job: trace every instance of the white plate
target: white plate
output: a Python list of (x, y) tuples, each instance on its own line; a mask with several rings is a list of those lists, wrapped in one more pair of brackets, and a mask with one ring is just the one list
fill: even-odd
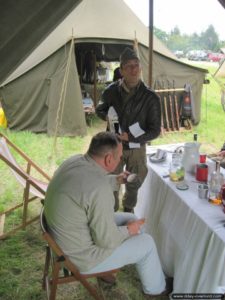
[(180, 190), (185, 190), (189, 189), (189, 188), (188, 184), (184, 183), (185, 182), (181, 182), (176, 184), (176, 188)]
[(156, 157), (156, 153), (152, 154), (149, 155), (149, 160), (153, 163), (159, 163), (165, 161), (166, 157), (167, 156), (165, 156), (160, 159)]

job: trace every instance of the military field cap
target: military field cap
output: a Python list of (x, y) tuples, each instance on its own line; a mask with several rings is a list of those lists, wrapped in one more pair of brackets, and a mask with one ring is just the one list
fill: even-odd
[(120, 64), (123, 65), (121, 64), (126, 64), (127, 62), (128, 61), (134, 59), (140, 60), (139, 59), (136, 52), (133, 49), (126, 47), (122, 53), (121, 52), (120, 59)]

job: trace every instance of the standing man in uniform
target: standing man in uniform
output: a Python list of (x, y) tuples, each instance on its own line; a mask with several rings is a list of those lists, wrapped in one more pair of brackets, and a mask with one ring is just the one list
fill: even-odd
[[(135, 51), (128, 47), (125, 48), (120, 57), (120, 72), (123, 78), (120, 81), (114, 82), (106, 88), (96, 109), (97, 115), (102, 119), (110, 123), (110, 116), (109, 112), (114, 111), (114, 122), (117, 114), (119, 126), (119, 136), (123, 143), (123, 157), (117, 171), (119, 174), (125, 165), (127, 171), (137, 174), (137, 179), (133, 182), (127, 183), (125, 193), (123, 197), (123, 206), (124, 212), (132, 212), (136, 204), (138, 190), (142, 184), (147, 174), (146, 155), (146, 143), (158, 137), (160, 133), (161, 115), (160, 100), (154, 91), (147, 87), (141, 79), (141, 70), (140, 61)], [(115, 196), (116, 203), (115, 210), (119, 208), (118, 192)]]

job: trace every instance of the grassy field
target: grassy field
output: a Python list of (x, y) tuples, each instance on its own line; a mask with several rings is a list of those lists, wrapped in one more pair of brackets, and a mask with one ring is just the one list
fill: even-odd
[[(45, 244), (42, 240), (38, 222), (27, 227), (26, 231), (21, 230), (12, 237), (0, 242), (0, 299), (5, 300), (17, 299), (18, 300), (45, 299), (45, 293), (41, 288), (42, 273), (44, 262), (44, 248)], [(92, 127), (89, 127), (87, 136), (83, 137), (70, 138), (66, 137), (57, 139), (55, 148), (54, 146), (54, 139), (43, 134), (34, 134), (27, 132), (12, 132), (8, 130), (0, 130), (6, 135), (18, 146), (25, 152), (51, 176), (55, 170), (66, 158), (75, 153), (84, 153), (87, 149), (90, 139), (96, 132), (105, 130), (105, 123), (96, 118), (94, 118)], [(202, 100), (201, 121), (199, 125), (194, 127), (192, 132), (170, 133), (156, 139), (152, 144), (156, 145), (169, 143), (189, 141), (193, 140), (193, 133), (197, 131), (201, 144), (201, 149), (209, 153), (218, 151), (221, 147), (225, 139), (224, 129), (225, 127), (225, 115), (220, 102), (220, 87), (209, 73), (210, 85), (205, 85), (202, 95)], [(111, 288), (103, 285), (102, 287), (107, 299), (111, 300), (128, 299), (139, 300), (144, 299), (141, 292), (140, 283), (137, 277), (136, 270), (132, 267), (128, 267), (118, 274), (117, 285)], [(14, 178), (4, 163), (0, 161), (0, 211), (9, 207), (14, 203), (15, 199), (19, 200), (22, 194), (22, 190), (18, 185)], [(57, 299), (67, 300), (78, 299), (91, 299), (83, 288), (78, 285), (71, 284), (65, 287), (60, 287)], [(210, 73), (214, 73), (216, 66), (203, 66), (201, 63), (201, 67), (205, 67), (209, 69)], [(22, 163), (18, 157), (19, 163)], [(18, 214), (15, 218), (19, 218)]]

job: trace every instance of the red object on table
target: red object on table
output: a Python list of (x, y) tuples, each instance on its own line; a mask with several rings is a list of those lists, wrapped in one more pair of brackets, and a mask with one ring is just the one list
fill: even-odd
[(200, 154), (199, 157), (199, 162), (202, 163), (206, 163), (206, 154)]
[(208, 166), (207, 164), (199, 163), (201, 164), (197, 164), (196, 171), (196, 180), (200, 181), (201, 182), (207, 182), (208, 178)]

